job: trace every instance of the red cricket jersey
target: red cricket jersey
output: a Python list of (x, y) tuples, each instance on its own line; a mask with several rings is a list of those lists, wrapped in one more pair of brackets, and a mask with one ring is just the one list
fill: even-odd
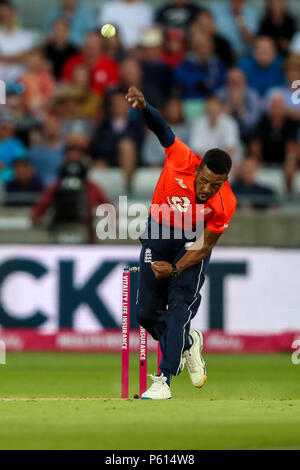
[[(112, 58), (108, 56), (104, 55), (99, 57), (99, 59), (91, 71), (91, 89), (96, 93), (101, 94), (105, 94), (108, 88), (118, 85), (119, 81), (119, 70), (118, 63)], [(83, 54), (78, 54), (71, 57), (66, 61), (62, 73), (62, 79), (66, 82), (71, 82), (74, 71), (77, 66), (82, 64), (86, 64), (86, 60)]]
[(165, 150), (166, 156), (165, 164), (155, 189), (150, 211), (152, 216), (157, 222), (169, 225), (186, 230), (194, 229), (201, 221), (205, 222), (206, 226), (210, 231), (218, 233), (223, 233), (228, 227), (236, 207), (236, 199), (227, 180), (213, 198), (209, 199), (205, 204), (197, 204), (195, 188), (195, 173), (196, 165), (201, 165), (201, 158), (192, 152), (190, 148), (176, 137), (174, 143)]

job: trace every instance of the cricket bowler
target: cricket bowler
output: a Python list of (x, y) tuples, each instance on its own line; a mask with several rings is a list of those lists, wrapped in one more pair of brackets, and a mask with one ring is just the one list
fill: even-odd
[[(162, 355), (160, 364), (161, 374), (151, 376), (153, 383), (147, 391), (142, 395), (142, 399), (164, 400), (171, 398), (171, 378), (179, 374), (186, 365), (193, 385), (200, 389), (207, 381), (207, 369), (202, 355), (203, 345), (203, 334), (199, 331), (190, 331), (190, 324), (197, 312), (201, 301), (201, 289), (203, 285), (212, 250), (222, 234), (228, 227), (236, 208), (236, 199), (231, 189), (228, 178), (232, 165), (231, 157), (221, 149), (210, 149), (202, 158), (197, 155), (185, 144), (176, 137), (160, 113), (146, 102), (143, 93), (135, 87), (130, 87), (126, 99), (132, 107), (140, 111), (149, 129), (154, 132), (165, 150), (166, 160), (155, 190), (151, 206), (146, 232), (141, 238), (140, 272), (137, 302), (137, 320), (160, 344)], [(203, 227), (200, 235), (190, 238), (190, 233), (197, 233), (197, 226)]]

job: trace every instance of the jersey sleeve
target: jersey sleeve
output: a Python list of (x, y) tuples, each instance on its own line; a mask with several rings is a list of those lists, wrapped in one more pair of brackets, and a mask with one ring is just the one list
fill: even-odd
[(225, 232), (228, 227), (233, 216), (236, 208), (236, 203), (237, 205), (236, 199), (234, 195), (232, 195), (232, 198), (230, 202), (230, 206), (221, 212), (218, 213), (218, 212), (213, 215), (212, 218), (207, 221), (206, 226), (211, 232), (218, 233), (222, 234), (221, 233)]
[(157, 137), (159, 141), (164, 148), (167, 148), (173, 144), (175, 139), (175, 135), (161, 114), (153, 107), (148, 103), (147, 103), (145, 108), (142, 110), (142, 114), (144, 117), (146, 123), (150, 130), (152, 130)]
[[(186, 144), (176, 137), (175, 138), (174, 143), (166, 149), (165, 147), (166, 158), (169, 164), (170, 164), (177, 169), (183, 171), (189, 171), (194, 165), (194, 155), (192, 151)], [(201, 159), (199, 157), (199, 164), (201, 163)]]

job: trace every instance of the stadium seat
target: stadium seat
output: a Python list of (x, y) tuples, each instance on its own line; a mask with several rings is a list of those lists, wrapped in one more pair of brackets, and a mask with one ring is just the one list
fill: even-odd
[(257, 179), (257, 183), (264, 185), (268, 187), (273, 190), (276, 194), (280, 195), (284, 195), (285, 193), (285, 186), (284, 177), (283, 173), (281, 169), (273, 168), (266, 168), (261, 170), (258, 174)]
[(160, 174), (161, 172), (161, 168), (139, 168), (135, 173), (133, 180), (132, 188), (134, 196), (140, 198), (148, 198), (148, 197), (152, 198), (153, 193)]
[(2, 182), (0, 180), (0, 204), (2, 204), (4, 202), (5, 198), (4, 186)]
[(91, 180), (102, 188), (110, 198), (115, 199), (120, 195), (126, 193), (125, 188), (125, 183), (123, 173), (119, 168), (112, 168), (108, 169), (92, 169), (89, 175)]
[(294, 189), (294, 193), (300, 195), (300, 171), (298, 171), (295, 178), (293, 189)]

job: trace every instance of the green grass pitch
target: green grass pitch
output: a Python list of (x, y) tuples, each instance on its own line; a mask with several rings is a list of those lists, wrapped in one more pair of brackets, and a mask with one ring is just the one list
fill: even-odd
[[(266, 355), (207, 355), (208, 381), (202, 390), (195, 389), (191, 384), (186, 369), (179, 377), (174, 379), (172, 389), (173, 399), (165, 402), (144, 401), (132, 399), (120, 400), (120, 354), (70, 354), (51, 353), (32, 354), (7, 354), (7, 365), (0, 365), (0, 449), (174, 449), (300, 449), (300, 366), (292, 365), (290, 354)], [(138, 392), (138, 357), (131, 356), (131, 397)], [(149, 372), (155, 371), (155, 356), (149, 356)]]

